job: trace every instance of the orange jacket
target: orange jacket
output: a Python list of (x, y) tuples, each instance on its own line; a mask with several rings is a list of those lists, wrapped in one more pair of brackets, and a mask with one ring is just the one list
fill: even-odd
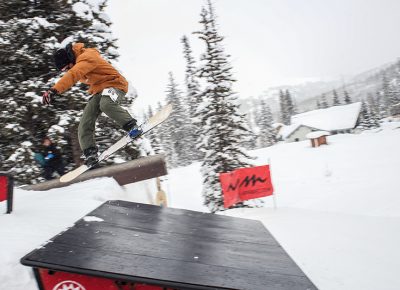
[(103, 59), (98, 51), (93, 48), (85, 48), (83, 43), (74, 43), (72, 48), (76, 58), (76, 62), (72, 68), (66, 72), (63, 76), (53, 87), (60, 94), (71, 88), (75, 84), (80, 81), (90, 86), (88, 92), (92, 94), (100, 93), (103, 89), (112, 87), (127, 92), (128, 90), (128, 82), (110, 63)]

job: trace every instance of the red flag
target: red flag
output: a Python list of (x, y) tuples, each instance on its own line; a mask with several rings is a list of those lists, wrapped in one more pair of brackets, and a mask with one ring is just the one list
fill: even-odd
[(224, 207), (227, 208), (237, 203), (242, 201), (261, 197), (268, 196), (273, 194), (273, 188), (270, 175), (270, 170), (269, 165), (238, 169), (228, 173), (220, 173), (220, 180), (224, 198)]
[(7, 176), (0, 176), (0, 202), (6, 200), (7, 200), (8, 190), (8, 180)]

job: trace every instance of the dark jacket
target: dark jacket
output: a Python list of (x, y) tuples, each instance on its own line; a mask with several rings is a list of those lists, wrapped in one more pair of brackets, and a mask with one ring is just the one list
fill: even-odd
[(54, 144), (52, 144), (46, 147), (45, 145), (43, 152), (43, 156), (45, 160), (45, 166), (56, 167), (58, 167), (61, 163), (62, 162), (61, 153), (56, 147)]

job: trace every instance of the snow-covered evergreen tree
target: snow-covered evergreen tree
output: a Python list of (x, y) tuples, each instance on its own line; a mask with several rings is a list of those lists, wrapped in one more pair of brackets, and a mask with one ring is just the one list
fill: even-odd
[(327, 99), (326, 94), (322, 94), (321, 97), (320, 101), (320, 105), (321, 109), (324, 109), (329, 107), (329, 105)]
[(379, 123), (380, 118), (380, 115), (378, 102), (375, 97), (371, 94), (368, 94), (367, 100), (367, 104), (369, 112), (370, 118), (370, 127), (372, 128), (376, 128), (380, 127), (380, 121)]
[(341, 105), (339, 97), (337, 91), (335, 89), (332, 91), (333, 99), (333, 106), (336, 106)]
[(316, 102), (316, 107), (317, 109), (321, 109), (321, 105), (319, 99), (317, 99)]
[(344, 96), (344, 104), (351, 104), (352, 102), (351, 98), (347, 90), (344, 90), (343, 94)]
[[(158, 133), (158, 129), (162, 127), (163, 126), (161, 126), (154, 128), (154, 129), (147, 133), (147, 138), (150, 140), (151, 146), (154, 152), (154, 154), (161, 154), (165, 153), (162, 146), (161, 134)], [(154, 115), (153, 110), (151, 106), (149, 106), (148, 109), (146, 117), (149, 119), (150, 118)], [(161, 105), (159, 105), (159, 109), (161, 109)]]
[[(190, 127), (187, 134), (188, 145), (194, 147), (197, 141), (198, 136), (201, 130), (201, 125), (199, 119), (197, 115), (197, 109), (201, 103), (200, 90), (200, 85), (198, 79), (196, 75), (196, 69), (194, 57), (192, 55), (192, 50), (189, 43), (187, 36), (183, 36), (181, 40), (183, 47), (183, 51), (184, 57), (186, 61), (185, 82), (186, 88), (186, 94), (185, 103), (188, 108), (187, 110), (189, 114)], [(193, 150), (190, 153), (191, 160), (199, 160), (203, 155), (200, 150)]]
[(286, 125), (290, 125), (291, 121), (291, 116), (293, 116), (296, 112), (295, 104), (293, 99), (289, 91), (290, 90), (280, 90), (279, 93), (280, 116), (280, 119), (282, 123)]
[(283, 90), (280, 90), (279, 92), (279, 96), (280, 114), (280, 120), (283, 124), (288, 125), (290, 124), (290, 114), (288, 110), (286, 99), (286, 96)]
[(291, 118), (291, 117), (296, 114), (297, 111), (294, 99), (291, 94), (289, 90), (287, 88), (285, 91), (285, 100), (287, 111), (289, 115), (289, 122)]
[(259, 148), (258, 144), (258, 134), (257, 136), (256, 132), (258, 129), (257, 120), (259, 112), (256, 109), (254, 112), (250, 111), (246, 113), (245, 118), (245, 124), (251, 133), (246, 135), (246, 138), (244, 138), (244, 142), (240, 145), (249, 150), (253, 150)]
[[(200, 22), (202, 29), (196, 33), (205, 44), (206, 50), (201, 57), (201, 65), (199, 71), (199, 75), (207, 85), (201, 94), (202, 102), (199, 109), (204, 136), (199, 139), (201, 146), (205, 153), (201, 168), (203, 179), (203, 195), (205, 200), (205, 204), (211, 212), (224, 210), (223, 201), (219, 179), (219, 173), (231, 171), (238, 168), (250, 166), (249, 159), (250, 157), (240, 145), (243, 144), (244, 136), (250, 133), (248, 129), (244, 126), (245, 122), (244, 116), (239, 113), (239, 106), (237, 102), (237, 98), (232, 88), (232, 86), (235, 81), (232, 74), (232, 68), (228, 60), (229, 56), (225, 52), (222, 43), (224, 38), (220, 36), (217, 30), (216, 16), (211, 1), (207, 1), (207, 6), (202, 9)], [(239, 204), (235, 206), (246, 206), (243, 204)]]
[(184, 104), (183, 95), (178, 88), (178, 85), (175, 80), (172, 73), (170, 71), (168, 82), (166, 93), (167, 93), (166, 97), (167, 103), (172, 104), (173, 110), (168, 120), (164, 123), (164, 127), (166, 127), (170, 135), (165, 148), (167, 155), (167, 160), (172, 167), (189, 165), (191, 161), (191, 154), (192, 150), (196, 150), (190, 145), (190, 136), (189, 132), (191, 128), (191, 124), (189, 118), (187, 108)]
[(377, 103), (379, 115), (380, 120), (381, 119), (388, 116), (387, 106), (385, 98), (383, 96), (383, 92), (379, 90), (376, 91), (376, 96), (375, 98)]
[(359, 121), (358, 126), (359, 129), (364, 130), (369, 129), (370, 125), (370, 120), (369, 111), (367, 105), (367, 103), (363, 100), (362, 99), (361, 106)]
[[(41, 144), (41, 139), (46, 133), (51, 120), (55, 118), (55, 110), (51, 107), (48, 111), (40, 105), (41, 93), (47, 86), (47, 81), (52, 74), (48, 65), (53, 62), (51, 51), (57, 41), (54, 35), (61, 30), (61, 25), (55, 22), (54, 18), (59, 18), (67, 21), (66, 12), (72, 12), (67, 3), (59, 3), (55, 1), (18, 1), (12, 0), (0, 2), (1, 17), (0, 26), (0, 59), (1, 63), (0, 70), (0, 81), (1, 109), (0, 120), (6, 130), (0, 130), (0, 152), (2, 163), (2, 170), (7, 170), (15, 174), (16, 184), (37, 182), (40, 170), (39, 166), (32, 157), (31, 152), (36, 151), (36, 147)], [(28, 154), (21, 154), (21, 150), (27, 150)], [(32, 170), (25, 170), (26, 166)], [(19, 158), (10, 158), (17, 155)]]
[(363, 100), (362, 101), (362, 102), (360, 114), (360, 118), (358, 126), (361, 130), (365, 130), (379, 127), (380, 125), (376, 113), (372, 107), (370, 102)]
[[(159, 140), (160, 144), (160, 153), (166, 154), (167, 159), (168, 157), (169, 152), (172, 152), (173, 148), (173, 146), (170, 132), (169, 131), (168, 120), (161, 125), (153, 129), (154, 133)], [(157, 105), (156, 111), (160, 111), (163, 106), (162, 102), (158, 102)]]
[(259, 144), (260, 142), (260, 147), (267, 147), (272, 145), (276, 143), (277, 139), (276, 138), (276, 131), (273, 127), (273, 118), (270, 107), (268, 106), (264, 100), (261, 100), (260, 105), (260, 113), (258, 119), (258, 125), (260, 129), (258, 134)]
[(386, 106), (387, 116), (393, 115), (395, 112), (395, 106), (400, 103), (400, 89), (396, 81), (398, 80), (394, 79), (389, 79), (389, 78), (384, 71), (382, 78), (382, 96)]
[[(0, 121), (8, 129), (0, 131), (0, 160), (5, 160), (22, 148), (22, 143), (26, 141), (31, 142), (30, 150), (37, 151), (45, 135), (49, 135), (62, 149), (68, 170), (79, 163), (80, 150), (77, 135), (77, 125), (87, 98), (84, 85), (76, 86), (61, 96), (57, 96), (51, 106), (41, 106), (41, 93), (50, 87), (58, 78), (53, 61), (53, 54), (59, 43), (67, 36), (73, 36), (73, 41), (81, 41), (90, 46), (95, 46), (110, 60), (115, 59), (116, 55), (115, 39), (111, 38), (110, 23), (103, 11), (107, 0), (92, 1), (86, 0), (79, 0), (64, 1), (60, 0), (38, 1), (19, 1), (13, 0), (0, 2), (1, 19), (0, 24), (0, 59), (2, 64), (0, 68), (0, 95), (6, 96), (0, 100), (1, 109)], [(17, 184), (34, 182), (38, 180), (38, 164), (28, 156), (25, 163), (33, 168), (30, 175), (16, 176)], [(2, 164), (2, 170), (8, 170), (19, 173), (22, 162), (13, 164), (9, 162)], [(9, 115), (3, 112), (14, 112)]]

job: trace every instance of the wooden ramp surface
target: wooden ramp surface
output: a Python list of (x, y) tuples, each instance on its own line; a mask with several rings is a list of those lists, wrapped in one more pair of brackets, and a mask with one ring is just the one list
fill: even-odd
[(80, 274), (96, 276), (133, 282), (140, 282), (178, 289), (238, 289), (255, 290), (278, 289), (317, 289), (259, 221), (217, 215), (186, 210), (167, 208), (122, 201), (109, 201), (87, 215), (96, 217), (104, 220), (88, 222), (81, 218), (73, 227), (52, 239), (49, 243), (25, 256), (21, 261), (24, 265)]
[(62, 187), (75, 183), (99, 177), (112, 177), (121, 185), (132, 183), (151, 178), (162, 176), (167, 174), (167, 169), (163, 155), (154, 155), (152, 156), (144, 157), (123, 163), (114, 165), (106, 166), (91, 170), (86, 172), (71, 182), (63, 183), (56, 179), (32, 185), (22, 187), (22, 189), (39, 191)]

